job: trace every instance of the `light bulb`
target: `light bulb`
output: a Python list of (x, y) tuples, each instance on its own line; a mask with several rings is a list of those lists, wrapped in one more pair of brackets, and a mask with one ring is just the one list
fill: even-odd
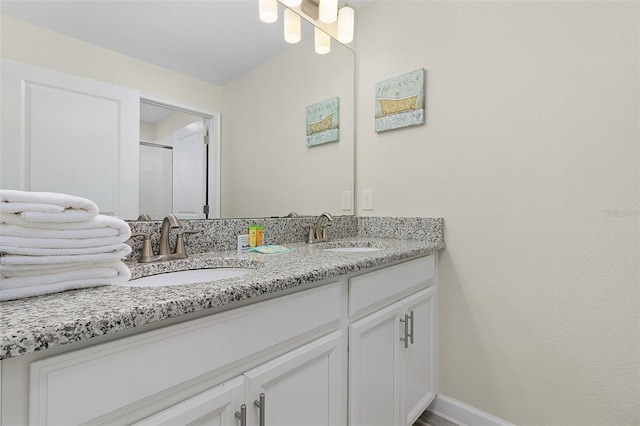
[(290, 9), (286, 9), (284, 13), (284, 38), (286, 42), (291, 43), (298, 43), (301, 39), (301, 23), (300, 16), (296, 13)]
[(338, 4), (338, 0), (320, 0), (319, 9), (319, 18), (321, 22), (328, 23), (332, 23), (337, 20)]
[(282, 0), (282, 2), (285, 6), (290, 7), (296, 7), (301, 5), (302, 1), (303, 0)]
[(278, 4), (277, 0), (259, 0), (259, 14), (260, 20), (266, 23), (272, 23), (277, 21), (278, 15), (278, 8), (277, 4)]
[(338, 34), (337, 39), (342, 43), (349, 43), (353, 41), (354, 31), (354, 9), (349, 6), (345, 6), (339, 10), (338, 19)]
[(330, 36), (315, 26), (315, 35), (314, 39), (315, 43), (315, 52), (319, 54), (325, 54), (330, 52), (330, 43), (331, 41)]

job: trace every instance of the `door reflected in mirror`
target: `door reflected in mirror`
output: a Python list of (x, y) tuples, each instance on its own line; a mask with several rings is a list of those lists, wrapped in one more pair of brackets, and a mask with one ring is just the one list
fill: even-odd
[(138, 220), (162, 220), (170, 211), (181, 219), (206, 219), (208, 169), (206, 159), (208, 155), (208, 147), (205, 135), (208, 133), (210, 118), (196, 115), (163, 105), (140, 101), (140, 207)]

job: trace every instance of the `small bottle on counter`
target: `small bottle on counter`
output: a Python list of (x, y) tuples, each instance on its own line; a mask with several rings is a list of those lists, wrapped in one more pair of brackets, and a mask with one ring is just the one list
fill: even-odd
[(250, 247), (263, 246), (263, 232), (264, 226), (261, 225), (249, 226), (249, 243)]

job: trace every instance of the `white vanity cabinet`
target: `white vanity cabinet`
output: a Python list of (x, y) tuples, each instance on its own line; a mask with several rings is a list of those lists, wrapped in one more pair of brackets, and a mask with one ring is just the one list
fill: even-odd
[(182, 425), (234, 425), (236, 421), (235, 412), (245, 402), (245, 382), (244, 377), (240, 376), (173, 406), (135, 424), (135, 426), (159, 426)]
[[(326, 426), (346, 417), (345, 405), (340, 404), (345, 392), (346, 336), (341, 326), (342, 305), (344, 282), (332, 282), (319, 287), (114, 341), (46, 358), (30, 363), (28, 418), (31, 425), (116, 424), (130, 424), (151, 417), (147, 424), (161, 423), (163, 419), (172, 424), (182, 424), (181, 419), (233, 419), (243, 403), (247, 405), (248, 420), (255, 418), (253, 400), (265, 393), (267, 400), (266, 415), (284, 419), (295, 411), (282, 413), (283, 401), (291, 395), (297, 395), (303, 407), (311, 401), (317, 401), (325, 411)], [(240, 403), (236, 402), (238, 390), (243, 396)], [(324, 388), (324, 401), (317, 393)], [(318, 389), (302, 393), (306, 387)], [(158, 414), (157, 422), (152, 416)]]
[(436, 395), (436, 255), (429, 255), (383, 267), (379, 267), (320, 282), (314, 287), (256, 303), (184, 321), (174, 320), (172, 324), (136, 333), (135, 329), (106, 337), (97, 345), (90, 340), (4, 360), (1, 364), (2, 409), (0, 426), (19, 424), (42, 425), (106, 424), (171, 425), (203, 424), (242, 426), (244, 408), (246, 426), (267, 426), (305, 425), (412, 425)]
[(436, 375), (436, 295), (434, 255), (350, 279), (350, 308), (353, 315), (373, 311), (361, 319), (351, 323), (349, 329), (349, 424), (367, 426), (412, 425), (435, 397)]
[(182, 425), (192, 424), (229, 426), (242, 425), (338, 425), (344, 423), (342, 404), (340, 356), (343, 347), (341, 331), (337, 331), (264, 364), (234, 379), (173, 406), (135, 424), (137, 426)]

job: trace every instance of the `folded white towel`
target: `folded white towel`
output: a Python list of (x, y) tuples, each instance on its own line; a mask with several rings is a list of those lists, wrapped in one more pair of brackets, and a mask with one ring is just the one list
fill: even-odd
[(0, 235), (41, 238), (94, 238), (120, 235), (124, 238), (123, 242), (130, 237), (131, 231), (129, 225), (123, 220), (113, 217), (103, 215), (99, 215), (87, 221), (68, 223), (34, 223), (26, 221), (16, 214), (4, 214), (0, 213)]
[(115, 261), (121, 260), (131, 252), (131, 247), (125, 243), (116, 245), (117, 248), (108, 252), (98, 253), (69, 254), (57, 255), (6, 255), (0, 256), (0, 270), (5, 265), (47, 265), (71, 263), (81, 263)]
[[(34, 247), (16, 246), (5, 244), (5, 239), (9, 239), (11, 237), (2, 238), (0, 245), (0, 253), (4, 253), (8, 255), (43, 256), (81, 255), (87, 254), (106, 253), (110, 253), (122, 249), (122, 243), (106, 245), (97, 245), (85, 247), (75, 247), (71, 244), (65, 244), (70, 242), (73, 243), (73, 240), (60, 240), (66, 243), (57, 247)], [(46, 240), (35, 240), (39, 242)]]
[(88, 269), (64, 272), (56, 274), (40, 275), (30, 277), (8, 278), (0, 278), (0, 301), (12, 300), (22, 298), (42, 295), (70, 290), (79, 289), (109, 285), (121, 284), (126, 282), (130, 279), (131, 275), (129, 268), (121, 262), (114, 262), (112, 263)]
[[(38, 252), (38, 249), (62, 250), (71, 248), (76, 249), (86, 248), (87, 249), (94, 249), (94, 251), (86, 251), (86, 253), (92, 252), (96, 252), (111, 251), (104, 249), (107, 246), (111, 246), (125, 242), (129, 236), (114, 236), (94, 238), (38, 238), (24, 237), (8, 236), (0, 234), (0, 251), (9, 254), (28, 254), (32, 255), (41, 254), (57, 254), (55, 251), (50, 253), (46, 252)], [(95, 248), (103, 248), (100, 250), (96, 251)], [(35, 250), (31, 253), (29, 250)], [(80, 250), (78, 254), (83, 253)]]
[(78, 222), (91, 219), (98, 215), (99, 211), (98, 207), (93, 201), (83, 198), (66, 194), (47, 192), (33, 192), (14, 190), (0, 190), (0, 212), (17, 214), (23, 219), (28, 222)]
[(41, 275), (58, 274), (64, 272), (76, 271), (86, 269), (105, 267), (103, 266), (106, 264), (120, 263), (119, 262), (97, 262), (75, 263), (22, 265), (0, 265), (0, 277), (4, 278), (23, 277), (27, 277)]

